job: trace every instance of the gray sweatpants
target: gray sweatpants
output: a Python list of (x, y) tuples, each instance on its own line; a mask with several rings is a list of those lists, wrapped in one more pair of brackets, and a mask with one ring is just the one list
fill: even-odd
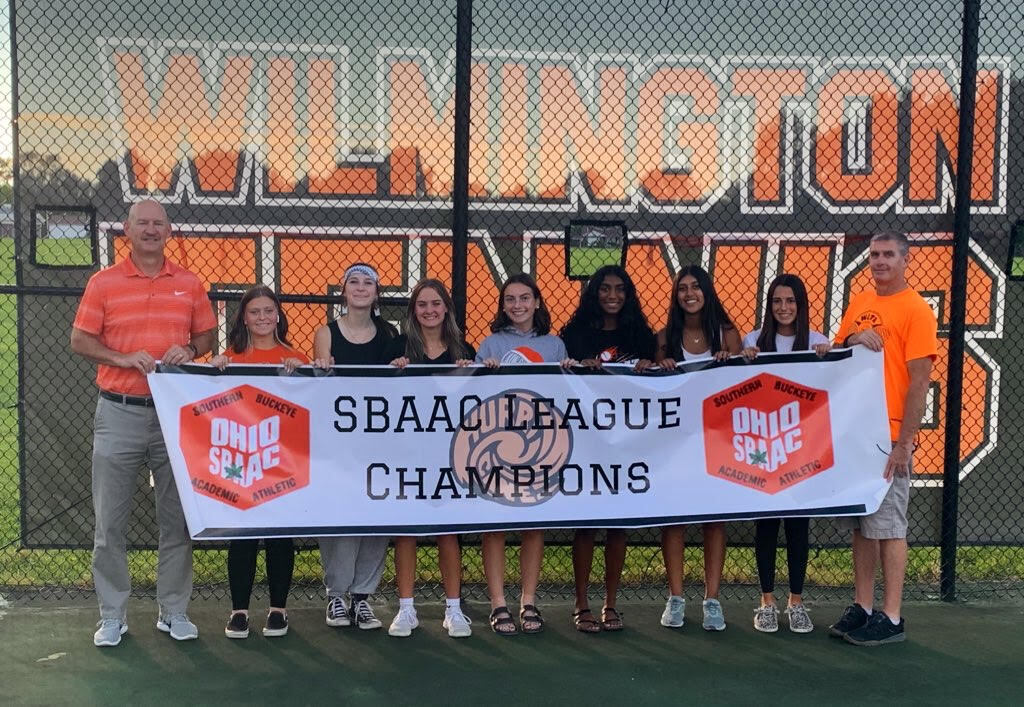
[(131, 406), (99, 398), (95, 415), (92, 484), (95, 521), (93, 576), (101, 618), (122, 618), (131, 589), (125, 533), (140, 475), (148, 468), (153, 474), (159, 532), (157, 579), (157, 596), (161, 614), (185, 613), (192, 591), (192, 546), (155, 409), (150, 407)]
[(328, 596), (342, 597), (346, 592), (353, 594), (371, 594), (376, 591), (384, 567), (389, 537), (325, 537), (318, 540)]

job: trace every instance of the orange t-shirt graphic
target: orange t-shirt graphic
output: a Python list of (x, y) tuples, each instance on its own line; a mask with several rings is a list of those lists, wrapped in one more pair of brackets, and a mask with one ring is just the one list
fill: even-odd
[(835, 340), (836, 345), (843, 345), (847, 337), (857, 332), (873, 329), (882, 337), (884, 348), (884, 378), (891, 439), (898, 439), (904, 412), (904, 404), (910, 381), (907, 361), (928, 357), (934, 361), (937, 355), (937, 320), (930, 306), (916, 291), (909, 288), (893, 295), (881, 296), (872, 291), (863, 292), (853, 297), (845, 313)]
[(299, 358), (303, 364), (309, 364), (309, 359), (303, 353), (280, 343), (269, 349), (249, 349), (241, 353), (236, 353), (230, 348), (224, 353), (232, 363), (240, 364), (244, 363), (253, 364), (280, 364), (286, 358)]

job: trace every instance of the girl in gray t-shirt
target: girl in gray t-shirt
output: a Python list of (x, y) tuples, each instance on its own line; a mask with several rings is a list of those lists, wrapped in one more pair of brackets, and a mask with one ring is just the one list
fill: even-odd
[[(561, 338), (550, 334), (551, 318), (537, 284), (528, 274), (517, 274), (504, 283), (500, 290), (495, 319), (491, 325), (492, 333), (481, 344), (475, 360), (488, 367), (545, 362), (567, 362), (566, 350)], [(486, 532), (481, 535), (482, 552), (491, 606), (490, 625), (498, 635), (512, 635), (519, 630), (506, 604), (504, 583), (505, 563), (505, 532)], [(537, 633), (543, 630), (544, 621), (536, 605), (536, 593), (543, 555), (544, 530), (522, 530), (521, 535), (520, 567), (522, 588), (520, 618), (523, 633)]]

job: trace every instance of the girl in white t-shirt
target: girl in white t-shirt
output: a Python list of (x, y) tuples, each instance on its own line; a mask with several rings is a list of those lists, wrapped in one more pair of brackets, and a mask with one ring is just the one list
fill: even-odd
[[(754, 614), (754, 628), (765, 633), (778, 631), (778, 611), (775, 603), (774, 586), (777, 543), (780, 521), (785, 525), (788, 572), (790, 593), (786, 613), (791, 631), (798, 633), (808, 633), (813, 630), (813, 624), (802, 601), (802, 592), (809, 552), (809, 518), (787, 518), (783, 521), (778, 518), (759, 519), (755, 523), (755, 552), (762, 594), (761, 602)], [(768, 289), (763, 327), (747, 335), (743, 340), (743, 356), (751, 361), (761, 352), (814, 351), (822, 356), (832, 348), (829, 340), (819, 332), (810, 330), (808, 299), (805, 286), (799, 277), (789, 274), (781, 274), (773, 280)]]

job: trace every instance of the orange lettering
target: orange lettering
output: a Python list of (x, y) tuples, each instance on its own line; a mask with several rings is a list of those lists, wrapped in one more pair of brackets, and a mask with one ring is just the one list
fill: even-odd
[(601, 71), (599, 83), (600, 102), (598, 128), (594, 128), (583, 102), (578, 84), (571, 70), (565, 67), (545, 66), (540, 71), (540, 142), (539, 193), (542, 198), (566, 198), (566, 179), (570, 171), (569, 156), (566, 151), (566, 141), (572, 145), (575, 165), (586, 177), (587, 186), (597, 200), (623, 200), (627, 198), (625, 130), (626, 72), (623, 68), (607, 68)]
[[(959, 109), (951, 87), (939, 69), (916, 69), (911, 76), (910, 109), (910, 161), (907, 191), (910, 201), (933, 204), (939, 201), (939, 172), (944, 169), (954, 176), (958, 149)], [(998, 71), (979, 70), (977, 80), (971, 193), (973, 202), (993, 202), (998, 199), (995, 191), (997, 130), (999, 87)]]
[(743, 68), (735, 71), (732, 77), (734, 92), (739, 95), (752, 97), (754, 101), (754, 123), (751, 195), (754, 202), (778, 203), (783, 200), (782, 187), (784, 165), (782, 153), (782, 118), (781, 107), (783, 98), (803, 95), (805, 91), (805, 71), (798, 69)]
[(640, 89), (638, 99), (640, 116), (637, 139), (636, 172), (644, 189), (656, 202), (698, 202), (706, 198), (719, 185), (718, 150), (719, 129), (716, 124), (707, 120), (680, 123), (675, 137), (677, 145), (689, 152), (689, 169), (664, 169), (662, 134), (666, 116), (666, 98), (678, 96), (693, 96), (693, 114), (707, 118), (714, 116), (719, 106), (718, 87), (705, 72), (694, 68), (663, 68), (655, 72)]
[[(817, 181), (832, 200), (840, 203), (879, 202), (894, 189), (898, 174), (898, 122), (899, 92), (885, 71), (874, 69), (850, 69), (837, 72), (820, 91), (815, 146), (815, 173)], [(845, 158), (846, 128), (852, 128), (844, 114), (849, 99), (870, 97), (870, 131), (865, 124), (865, 168), (856, 170), (848, 169)]]

